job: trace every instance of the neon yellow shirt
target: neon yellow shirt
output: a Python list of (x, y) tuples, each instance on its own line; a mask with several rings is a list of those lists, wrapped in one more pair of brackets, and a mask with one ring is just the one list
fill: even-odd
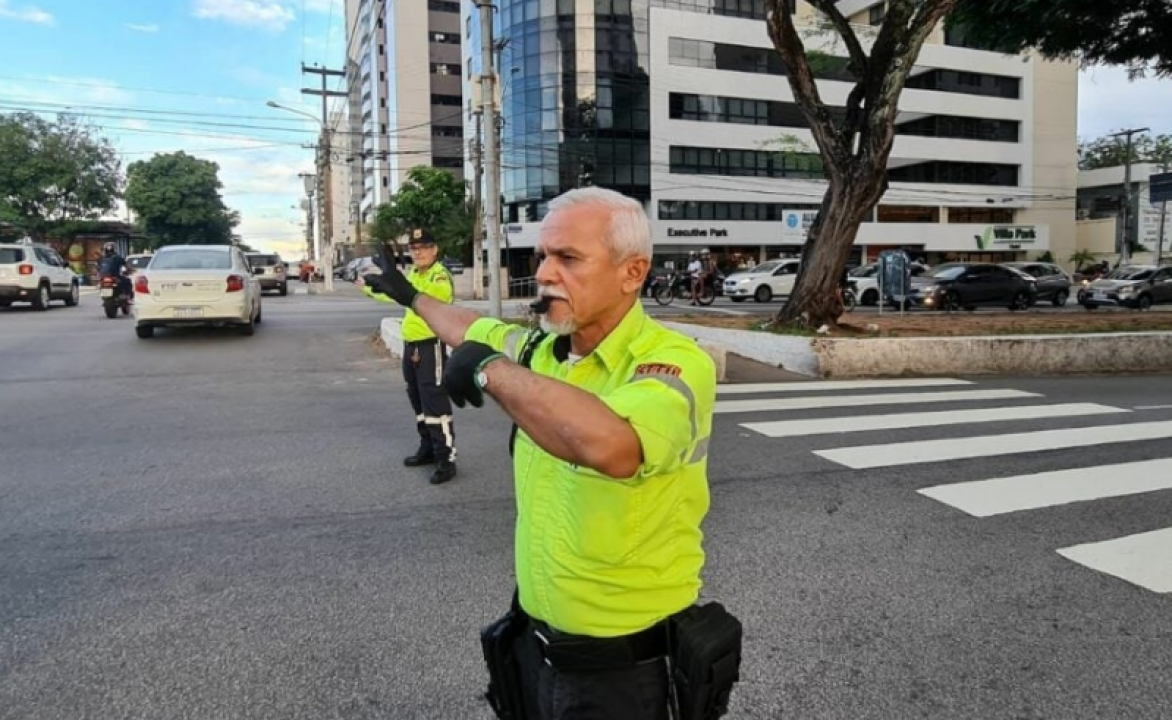
[[(643, 462), (635, 477), (616, 480), (556, 458), (533, 443), (523, 430), (517, 433), (514, 463), (517, 513), (515, 559), (520, 601), (526, 612), (563, 632), (609, 638), (638, 632), (696, 602), (701, 584), (700, 573), (704, 560), (701, 523), (708, 510), (707, 455), (717, 379), (712, 359), (693, 341), (654, 322), (637, 302), (619, 325), (591, 354), (574, 363), (557, 359), (555, 349), (564, 357), (569, 338), (547, 337), (532, 355), (531, 367), (536, 373), (557, 379), (594, 394), (635, 429), (642, 446)], [(530, 330), (485, 317), (471, 325), (464, 339), (485, 343), (516, 360)]]
[[(444, 303), (452, 304), (454, 296), (454, 286), (451, 274), (438, 260), (426, 269), (421, 271), (413, 266), (406, 276), (412, 286), (421, 292)], [(403, 338), (407, 342), (417, 342), (436, 338), (435, 334), (422, 318), (407, 307), (402, 325)], [(369, 286), (365, 286), (362, 291), (369, 297), (381, 302), (393, 303), (393, 300), (384, 294), (373, 291)]]

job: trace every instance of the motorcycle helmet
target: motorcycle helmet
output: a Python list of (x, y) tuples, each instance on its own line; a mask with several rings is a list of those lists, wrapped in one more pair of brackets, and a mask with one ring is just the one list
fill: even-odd
[(112, 242), (106, 242), (103, 247), (103, 252), (106, 257), (110, 257), (116, 254), (117, 250), (115, 244)]

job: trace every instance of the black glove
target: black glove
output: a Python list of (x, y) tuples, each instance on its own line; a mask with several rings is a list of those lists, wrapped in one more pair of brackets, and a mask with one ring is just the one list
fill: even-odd
[(484, 403), (483, 391), (476, 381), (476, 377), (488, 364), (505, 356), (489, 346), (482, 343), (469, 341), (462, 344), (454, 350), (445, 367), (442, 379), (442, 386), (456, 406), (462, 408), (468, 403), (475, 407), (481, 407)]
[(387, 296), (397, 303), (407, 308), (411, 308), (419, 292), (393, 263), (389, 261), (381, 252), (377, 252), (374, 259), (376, 264), (382, 271), (381, 275), (364, 275), (364, 281), (373, 291)]

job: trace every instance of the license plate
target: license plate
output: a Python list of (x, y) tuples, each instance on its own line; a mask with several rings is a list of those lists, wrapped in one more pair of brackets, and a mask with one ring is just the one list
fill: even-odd
[(164, 291), (173, 291), (177, 289), (178, 285), (175, 283), (164, 283), (159, 287)]
[(104, 298), (113, 297), (114, 295), (114, 290), (111, 288), (103, 288), (100, 292), (100, 297)]
[(179, 307), (174, 309), (174, 316), (178, 318), (194, 318), (203, 316), (203, 308), (195, 307)]
[(1093, 297), (1096, 299), (1101, 300), (1106, 300), (1108, 297), (1106, 293), (1099, 292), (1095, 292)]

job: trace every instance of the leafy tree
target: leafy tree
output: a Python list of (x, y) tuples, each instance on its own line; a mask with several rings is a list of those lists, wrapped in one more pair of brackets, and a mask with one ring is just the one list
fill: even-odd
[(144, 230), (152, 239), (155, 247), (177, 244), (232, 244), (233, 230), (240, 222), (239, 214), (225, 206), (220, 191), (222, 186), (218, 177), (218, 164), (178, 152), (156, 155), (149, 160), (132, 163), (128, 169), (127, 206), (136, 213)]
[(471, 238), (472, 219), (465, 201), (465, 185), (448, 171), (426, 166), (415, 166), (408, 171), (407, 178), (398, 191), (388, 201), (377, 208), (370, 235), (377, 243), (394, 245), (398, 256), (398, 239), (414, 228), (427, 228), (436, 238), (443, 252), (455, 252)]
[(52, 122), (29, 112), (0, 116), (0, 221), (21, 225), (34, 239), (40, 239), (66, 221), (87, 219), (95, 220), (113, 209), (123, 182), (120, 161), (111, 143), (74, 115), (62, 115)]
[(1172, 76), (1172, 4), (1162, 0), (1011, 0), (960, 0), (950, 21), (962, 27), (966, 39), (973, 44), (1014, 54), (1031, 49), (1051, 58), (1080, 58), (1084, 63), (1126, 66), (1135, 74), (1151, 71), (1159, 76)]
[(1095, 264), (1097, 259), (1093, 253), (1085, 249), (1080, 249), (1073, 253), (1068, 259), (1074, 266), (1077, 271)]
[(960, 0), (888, 0), (886, 14), (868, 53), (852, 25), (833, 0), (806, 0), (826, 18), (825, 28), (817, 35), (830, 35), (844, 45), (849, 57), (843, 73), (854, 79), (844, 113), (835, 113), (823, 100), (815, 79), (825, 53), (807, 50), (805, 42), (787, 8), (788, 0), (766, 0), (768, 32), (785, 68), (795, 100), (806, 119), (823, 162), (828, 187), (819, 212), (809, 232), (802, 263), (790, 301), (779, 311), (778, 322), (813, 327), (835, 322), (844, 309), (836, 294), (837, 280), (847, 262), (861, 222), (888, 189), (886, 164), (892, 148), (898, 101), (925, 39)]
[[(1079, 167), (1083, 170), (1122, 166), (1127, 162), (1127, 144), (1123, 139), (1108, 136), (1085, 142), (1079, 142)], [(1132, 163), (1153, 163), (1159, 165), (1172, 165), (1172, 135), (1165, 134), (1154, 137), (1146, 134), (1133, 136), (1130, 159)]]

